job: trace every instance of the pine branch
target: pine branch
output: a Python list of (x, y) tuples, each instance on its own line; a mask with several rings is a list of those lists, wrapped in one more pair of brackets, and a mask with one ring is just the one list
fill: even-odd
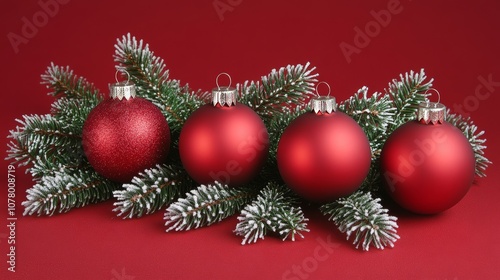
[(276, 114), (286, 113), (288, 108), (288, 110), (296, 105), (300, 106), (306, 104), (306, 100), (310, 98), (314, 89), (314, 84), (317, 80), (318, 74), (314, 73), (315, 67), (309, 68), (310, 63), (306, 63), (305, 66), (299, 64), (294, 66), (290, 65), (280, 68), (279, 70), (273, 69), (270, 74), (261, 78), (261, 82), (245, 81), (242, 85), (238, 84), (237, 87), (241, 88), (242, 96), (239, 102), (247, 105), (250, 107), (265, 120), (271, 118)]
[(98, 92), (91, 83), (87, 82), (84, 78), (76, 76), (68, 67), (65, 68), (51, 64), (42, 76), (42, 84), (46, 84), (48, 88), (52, 89), (51, 95), (60, 97), (52, 105), (52, 115), (39, 115), (23, 116), (23, 120), (17, 120), (21, 126), (17, 126), (15, 130), (11, 130), (9, 138), (14, 139), (8, 145), (8, 155), (6, 159), (23, 166), (33, 162), (33, 166), (29, 170), (35, 179), (64, 168), (81, 166), (83, 155), (81, 147), (81, 129), (88, 114), (101, 100)]
[(94, 171), (78, 169), (70, 172), (66, 170), (62, 172), (57, 172), (52, 176), (45, 176), (33, 187), (27, 190), (27, 200), (22, 203), (25, 208), (24, 215), (32, 215), (36, 213), (38, 216), (45, 215), (51, 216), (56, 212), (60, 213), (67, 212), (74, 208), (86, 206), (91, 203), (95, 203), (109, 199), (112, 195), (112, 191), (117, 188), (117, 184), (107, 180), (97, 175)]
[(481, 137), (486, 133), (483, 131), (478, 131), (477, 127), (469, 117), (465, 118), (460, 115), (454, 114), (450, 114), (450, 110), (448, 108), (446, 116), (446, 121), (452, 124), (461, 130), (470, 143), (475, 155), (475, 172), (477, 176), (482, 177), (486, 177), (485, 171), (492, 162), (485, 157), (484, 152), (487, 146), (483, 145), (487, 140)]
[(15, 139), (7, 144), (8, 148), (7, 152), (7, 156), (4, 160), (10, 160), (12, 164), (18, 164), (18, 166), (25, 166), (34, 161), (36, 156), (35, 154), (30, 153), (28, 143), (23, 136), (23, 128), (17, 126), (15, 130), (10, 130), (10, 135), (6, 138), (10, 138)]
[(78, 99), (62, 97), (57, 100), (52, 104), (51, 109), (51, 114), (60, 122), (65, 126), (71, 127), (76, 131), (82, 132), (84, 122), (87, 118), (90, 111), (102, 101), (101, 97), (97, 95), (89, 95), (82, 98)]
[(84, 98), (88, 96), (98, 96), (99, 92), (92, 83), (90, 83), (85, 79), (74, 74), (72, 70), (68, 66), (64, 68), (65, 67), (58, 66), (52, 63), (47, 69), (45, 73), (41, 75), (42, 81), (41, 83), (47, 85), (47, 88), (54, 90), (48, 94), (55, 97), (64, 96), (70, 98)]
[(185, 121), (191, 114), (195, 110), (205, 103), (208, 96), (207, 92), (196, 92), (190, 91), (188, 86), (181, 87), (178, 80), (169, 79), (169, 72), (165, 65), (164, 60), (154, 54), (149, 48), (149, 44), (144, 44), (142, 40), (137, 41), (137, 39), (129, 34), (116, 41), (114, 58), (117, 63), (116, 69), (125, 69), (130, 75), (130, 80), (136, 85), (138, 95), (147, 99), (160, 108), (167, 119), (171, 130), (175, 132), (180, 130)]
[(11, 130), (8, 137), (14, 139), (8, 145), (9, 149), (7, 159), (19, 164), (20, 165), (26, 165), (32, 162), (41, 156), (47, 159), (54, 159), (54, 157), (74, 158), (74, 153), (69, 154), (69, 157), (60, 154), (61, 150), (68, 151), (77, 151), (81, 146), (81, 140), (80, 131), (59, 121), (51, 115), (33, 115), (29, 116), (25, 115), (22, 120), (15, 120), (20, 123), (22, 127), (16, 127), (16, 130)]
[(387, 136), (386, 132), (389, 126), (393, 124), (395, 111), (397, 109), (393, 107), (393, 102), (387, 94), (381, 94), (377, 92), (368, 97), (368, 87), (363, 87), (348, 99), (342, 102), (338, 106), (339, 110), (349, 115), (362, 127), (370, 142), (372, 149), (372, 154), (374, 154), (381, 149), (381, 147)]
[(305, 112), (305, 109), (298, 107), (292, 109), (285, 109), (283, 113), (275, 115), (266, 125), (268, 129), (270, 144), (269, 151), (269, 155), (266, 164), (263, 169), (261, 173), (261, 177), (263, 177), (268, 181), (280, 181), (281, 179), (277, 166), (277, 148), (282, 134), (288, 125), (297, 117)]
[(404, 76), (400, 74), (400, 80), (393, 79), (392, 83), (389, 83), (389, 87), (385, 90), (386, 94), (389, 94), (393, 100), (396, 111), (394, 117), (394, 125), (389, 126), (387, 132), (389, 134), (402, 124), (414, 119), (419, 103), (424, 102), (429, 94), (424, 93), (432, 86), (433, 79), (425, 82), (427, 78), (423, 69), (421, 69), (420, 73), (416, 73), (413, 71), (407, 72)]
[(52, 104), (51, 112), (53, 116), (65, 126), (72, 127), (80, 131), (90, 111), (102, 101), (99, 91), (90, 83), (83, 78), (76, 75), (67, 67), (65, 68), (51, 64), (43, 75), (41, 75), (42, 81), (41, 83), (47, 85), (47, 88), (54, 90), (48, 94), (59, 98)]
[(341, 111), (349, 115), (357, 122), (358, 122), (368, 135), (370, 140), (373, 140), (373, 132), (385, 132), (390, 124), (392, 124), (395, 109), (392, 105), (392, 101), (388, 95), (383, 95), (377, 92), (368, 97), (368, 88), (364, 86), (358, 90), (355, 94), (348, 99), (340, 103), (338, 107)]
[(306, 228), (308, 219), (304, 217), (303, 212), (297, 204), (298, 200), (291, 191), (287, 187), (270, 182), (260, 193), (255, 200), (244, 208), (238, 218), (239, 222), (236, 227), (235, 231), (236, 235), (243, 236), (242, 245), (256, 242), (259, 238), (263, 240), (269, 231), (278, 234), (284, 240), (290, 237), (292, 241), (295, 241), (295, 235), (305, 238), (302, 233), (310, 230)]
[(131, 37), (130, 32), (126, 36), (124, 35), (121, 40), (117, 39), (117, 44), (115, 44), (115, 53), (114, 58), (119, 64), (116, 69), (125, 69), (130, 75), (131, 82), (134, 82), (137, 88), (141, 93), (143, 97), (152, 97), (162, 92), (173, 90), (175, 95), (180, 88), (178, 80), (169, 80), (169, 70), (167, 69), (163, 59), (154, 55), (154, 54), (149, 48), (149, 44), (144, 44), (142, 40), (137, 41), (136, 37)]
[(328, 220), (332, 220), (342, 233), (347, 233), (347, 240), (353, 233), (355, 237), (353, 243), (357, 248), (361, 245), (363, 250), (368, 251), (370, 246), (374, 246), (378, 249), (383, 249), (388, 245), (393, 247), (395, 242), (400, 238), (396, 230), (398, 227), (397, 222), (397, 217), (387, 215), (388, 210), (383, 208), (380, 203), (380, 198), (373, 199), (371, 194), (358, 191), (346, 198), (340, 198), (335, 202), (323, 205), (319, 208), (323, 214), (329, 216)]
[(77, 149), (73, 149), (70, 147), (64, 147), (58, 149), (54, 154), (48, 155), (43, 154), (37, 156), (28, 170), (31, 174), (34, 181), (39, 182), (40, 178), (47, 176), (53, 176), (57, 173), (64, 172), (74, 172), (71, 170), (75, 170), (85, 168), (91, 168), (90, 164), (87, 161), (84, 156), (83, 150), (81, 147)]
[(241, 188), (229, 188), (227, 185), (216, 182), (214, 184), (202, 185), (186, 194), (186, 198), (181, 198), (176, 202), (170, 205), (167, 209), (164, 218), (166, 220), (167, 232), (173, 230), (180, 231), (207, 226), (220, 221), (234, 214), (242, 208), (247, 203), (251, 201), (254, 196), (252, 190)]
[(113, 205), (117, 207), (112, 211), (119, 212), (118, 216), (125, 218), (141, 217), (144, 213), (149, 214), (153, 213), (160, 209), (165, 205), (170, 203), (189, 190), (193, 184), (192, 180), (185, 172), (182, 166), (172, 165), (160, 165), (147, 170), (138, 176), (133, 178), (131, 184), (124, 184), (122, 189), (114, 191), (114, 197), (118, 199)]

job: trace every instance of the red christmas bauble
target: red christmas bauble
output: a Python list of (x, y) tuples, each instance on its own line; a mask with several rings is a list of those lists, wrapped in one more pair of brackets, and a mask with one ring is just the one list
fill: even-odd
[(358, 189), (368, 173), (371, 162), (371, 151), (369, 142), (363, 130), (352, 118), (341, 112), (321, 113), (309, 112), (303, 114), (297, 118), (286, 128), (279, 141), (277, 153), (277, 160), (279, 171), (285, 183), (293, 190), (305, 199), (316, 202), (322, 202), (331, 201), (351, 194)]
[(82, 139), (83, 149), (88, 160), (97, 173), (111, 180), (123, 183), (130, 182), (134, 176), (143, 171), (165, 161), (169, 150), (170, 142), (170, 130), (166, 120), (159, 108), (145, 99), (138, 97), (132, 97), (128, 99), (109, 98), (97, 105), (89, 114), (83, 126)]
[(401, 126), (393, 132), (387, 140), (382, 150), (381, 157), (381, 170), (387, 192), (402, 207), (413, 212), (423, 214), (433, 214), (441, 212), (453, 206), (461, 200), (468, 191), (474, 179), (475, 171), (475, 157), (471, 146), (461, 131), (453, 125), (443, 121), (444, 117), (444, 105), (441, 110), (440, 122), (427, 120), (411, 121)]
[(179, 150), (182, 163), (189, 175), (200, 185), (217, 181), (233, 186), (238, 186), (248, 182), (258, 174), (267, 159), (269, 144), (269, 138), (267, 130), (262, 120), (252, 109), (243, 104), (229, 105), (218, 105), (206, 104), (197, 109), (187, 120), (182, 129), (179, 140)]

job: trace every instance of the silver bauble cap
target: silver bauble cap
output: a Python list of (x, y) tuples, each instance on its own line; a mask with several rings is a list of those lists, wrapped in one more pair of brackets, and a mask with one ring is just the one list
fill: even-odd
[(110, 97), (114, 99), (117, 99), (121, 100), (124, 98), (128, 100), (135, 97), (136, 95), (136, 91), (135, 84), (131, 83), (127, 81), (128, 82), (119, 82), (114, 84), (110, 84), (109, 86), (110, 90)]
[(444, 122), (446, 117), (446, 108), (443, 104), (434, 102), (423, 102), (419, 104), (417, 115), (417, 121), (427, 124), (431, 123), (434, 124), (440, 123), (440, 124)]
[(335, 97), (323, 96), (322, 97), (314, 98), (310, 100), (309, 105), (310, 109), (317, 114), (322, 112), (322, 114), (335, 112), (337, 108), (336, 100)]
[(221, 106), (232, 106), (236, 105), (237, 97), (237, 91), (235, 88), (227, 87), (217, 87), (212, 90), (212, 103), (215, 107), (218, 103)]

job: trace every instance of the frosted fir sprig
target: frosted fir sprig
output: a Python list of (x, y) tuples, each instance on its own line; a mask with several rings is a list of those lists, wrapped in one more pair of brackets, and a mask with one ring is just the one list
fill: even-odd
[(169, 79), (169, 71), (166, 67), (165, 63), (163, 59), (154, 55), (154, 52), (150, 50), (149, 45), (142, 40), (138, 40), (129, 33), (116, 41), (115, 48), (114, 61), (120, 63), (116, 66), (118, 70), (124, 69), (129, 73), (130, 81), (136, 85), (138, 92), (141, 92), (144, 97), (150, 97), (166, 91), (170, 88), (180, 90), (180, 85), (179, 80)]
[(286, 113), (290, 108), (294, 108), (295, 106), (302, 107), (306, 105), (306, 101), (312, 96), (314, 90), (314, 86), (317, 81), (318, 74), (314, 73), (315, 67), (311, 67), (308, 61), (305, 65), (289, 65), (285, 67), (281, 67), (279, 70), (273, 69), (269, 75), (262, 77), (260, 82), (246, 81), (242, 84), (238, 84), (236, 88), (241, 88), (242, 95), (239, 102), (247, 105), (250, 107), (265, 120), (269, 119), (278, 114)]
[[(80, 150), (81, 142), (80, 132), (76, 129), (58, 120), (52, 115), (47, 114), (45, 115), (24, 115), (22, 120), (18, 119), (16, 120), (20, 125), (15, 130), (11, 130), (8, 138), (14, 139), (8, 145), (7, 155), (6, 159), (11, 161), (20, 165), (26, 165), (40, 158), (51, 160), (57, 158), (61, 158), (60, 153), (69, 147), (73, 150)], [(62, 157), (68, 158), (69, 154)]]
[(179, 198), (177, 202), (172, 203), (167, 209), (164, 216), (166, 229), (167, 232), (172, 230), (179, 231), (184, 231), (210, 225), (231, 216), (241, 209), (244, 205), (250, 202), (254, 196), (254, 191), (244, 188), (231, 188), (226, 185), (216, 181), (213, 184), (201, 185), (197, 188), (187, 193), (185, 198)]
[(358, 248), (361, 247), (364, 251), (368, 251), (371, 245), (378, 249), (383, 249), (387, 246), (393, 247), (395, 242), (400, 238), (397, 232), (397, 217), (388, 215), (388, 210), (383, 208), (380, 202), (381, 198), (373, 198), (370, 192), (365, 193), (358, 191), (348, 197), (339, 199), (332, 203), (323, 205), (319, 208), (323, 214), (329, 216), (328, 220), (333, 221), (340, 231), (347, 234), (347, 240), (354, 234), (353, 244)]
[(471, 119), (470, 117), (464, 117), (460, 115), (455, 114), (451, 114), (448, 108), (446, 115), (446, 121), (452, 124), (456, 127), (459, 128), (468, 140), (474, 152), (475, 158), (475, 174), (479, 177), (486, 177), (485, 171), (492, 162), (485, 157), (485, 150), (487, 146), (483, 144), (487, 141), (483, 136), (485, 132), (483, 131), (479, 131), (478, 128)]
[(376, 92), (368, 96), (368, 87), (364, 86), (349, 98), (339, 104), (338, 108), (343, 112), (347, 114), (357, 121), (366, 132), (377, 131), (386, 131), (389, 124), (392, 124), (394, 115), (396, 109), (392, 106), (393, 102), (390, 97), (390, 96)]
[(418, 73), (413, 71), (407, 72), (404, 75), (400, 73), (400, 80), (394, 79), (389, 84), (387, 89), (385, 89), (385, 93), (391, 96), (396, 110), (393, 118), (394, 120), (394, 124), (388, 127), (387, 133), (389, 134), (399, 126), (407, 122), (416, 118), (415, 114), (420, 103), (426, 101), (426, 97), (430, 95), (425, 92), (432, 87), (433, 78), (426, 82), (427, 77), (423, 68)]
[(37, 214), (38, 216), (45, 215), (51, 216), (55, 213), (63, 213), (75, 208), (82, 207), (92, 203), (95, 203), (109, 199), (112, 195), (112, 191), (116, 189), (119, 185), (101, 177), (91, 170), (87, 170), (77, 169), (70, 172), (56, 172), (52, 175), (42, 177), (40, 181), (31, 188), (27, 190), (27, 200), (21, 203), (25, 208), (24, 215), (30, 215)]
[(37, 155), (30, 165), (30, 167), (26, 170), (32, 175), (33, 181), (38, 182), (43, 176), (52, 176), (58, 173), (71, 173), (75, 170), (85, 168), (89, 169), (90, 165), (84, 156), (83, 149), (70, 149), (66, 147), (61, 147), (58, 151), (51, 155), (50, 154), (48, 159), (45, 154), (41, 154)]
[(368, 96), (368, 87), (362, 87), (352, 96), (348, 99), (340, 103), (338, 107), (340, 111), (341, 111), (352, 117), (364, 130), (369, 140), (372, 151), (372, 157), (376, 158), (380, 151), (387, 136), (386, 132), (389, 126), (394, 124), (394, 117), (396, 109), (393, 104), (390, 95), (376, 92)]
[(67, 67), (61, 67), (52, 63), (41, 76), (42, 82), (50, 90), (49, 94), (59, 98), (52, 103), (51, 114), (41, 115), (24, 115), (22, 120), (16, 120), (20, 125), (10, 132), (9, 138), (14, 139), (8, 145), (8, 155), (6, 159), (23, 166), (32, 163), (27, 169), (33, 176), (35, 180), (44, 175), (53, 173), (54, 171), (75, 168), (80, 168), (84, 159), (81, 144), (81, 131), (85, 120), (88, 114), (101, 100), (97, 89), (90, 83), (83, 78), (76, 75)]
[(150, 214), (159, 210), (164, 206), (179, 198), (183, 194), (190, 189), (194, 184), (182, 167), (177, 165), (157, 165), (157, 166), (146, 170), (133, 178), (131, 183), (123, 184), (122, 189), (113, 191), (113, 195), (117, 200), (114, 204), (115, 208), (112, 210), (119, 213), (116, 215), (126, 218), (140, 217), (144, 214)]
[(255, 200), (250, 204), (246, 205), (238, 218), (239, 221), (234, 232), (238, 235), (243, 237), (241, 244), (243, 245), (256, 242), (260, 239), (263, 239), (270, 232), (277, 233), (284, 241), (288, 238), (295, 242), (296, 235), (304, 239), (303, 232), (308, 232), (307, 225), (307, 220), (298, 204), (298, 199), (287, 187), (271, 181), (259, 194)]
[(154, 55), (154, 52), (150, 50), (149, 45), (144, 43), (143, 40), (138, 40), (129, 33), (116, 41), (114, 60), (118, 63), (115, 67), (119, 70), (125, 70), (130, 74), (130, 79), (136, 86), (138, 95), (150, 101), (160, 109), (166, 118), (168, 122), (173, 135), (177, 135), (188, 117), (197, 109), (201, 106), (205, 104), (210, 95), (206, 92), (189, 90), (189, 85), (181, 86), (180, 81), (169, 78), (169, 72), (163, 59)]
[(52, 62), (49, 67), (48, 65), (46, 72), (41, 75), (42, 82), (40, 82), (52, 91), (47, 94), (57, 97), (63, 97), (75, 99), (86, 98), (93, 96), (99, 96), (99, 91), (92, 83), (88, 82), (85, 78), (75, 75), (69, 66), (64, 67), (56, 65)]
[(51, 63), (44, 74), (41, 75), (41, 84), (45, 84), (50, 91), (48, 94), (58, 98), (53, 103), (51, 107), (51, 115), (65, 126), (70, 127), (77, 132), (81, 132), (83, 125), (90, 111), (102, 101), (104, 97), (99, 94), (99, 90), (91, 83), (84, 78), (76, 75), (73, 72), (68, 66), (64, 67)]
[(80, 132), (83, 128), (84, 123), (87, 118), (90, 111), (102, 101), (102, 97), (99, 95), (89, 95), (88, 97), (79, 99), (73, 98), (62, 97), (54, 101), (51, 107), (51, 113), (55, 118), (66, 126), (72, 127), (75, 131)]

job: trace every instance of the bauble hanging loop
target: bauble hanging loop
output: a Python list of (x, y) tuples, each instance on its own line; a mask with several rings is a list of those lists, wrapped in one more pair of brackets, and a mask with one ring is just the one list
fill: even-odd
[[(316, 93), (318, 96), (318, 98), (312, 98), (309, 103), (309, 106), (311, 110), (317, 114), (319, 113), (324, 114), (322, 113), (327, 113), (329, 114), (337, 110), (337, 106), (335, 97), (330, 97), (330, 96), (331, 89), (328, 83), (325, 82), (321, 82), (317, 84), (316, 89)], [(328, 94), (325, 98), (325, 96), (320, 96), (319, 91), (318, 93), (318, 88), (320, 84), (324, 84), (328, 86)]]
[[(121, 100), (124, 98), (128, 100), (135, 97), (136, 95), (136, 91), (135, 84), (131, 83), (130, 80), (130, 76), (128, 72), (124, 69), (118, 69), (115, 73), (115, 78), (116, 82), (115, 84), (111, 84), (109, 85), (110, 93), (110, 97), (114, 99), (118, 99)], [(118, 73), (125, 73), (127, 76), (127, 80), (124, 82), (119, 82), (118, 79)]]
[[(217, 87), (212, 90), (212, 104), (215, 106), (219, 105), (220, 106), (232, 106), (236, 105), (237, 99), (237, 91), (235, 88), (231, 88), (231, 80), (232, 82), (230, 75), (224, 72), (219, 74), (216, 78), (216, 85)], [(229, 79), (229, 85), (225, 87), (221, 87), (218, 80), (221, 75), (226, 75)]]
[(431, 123), (436, 124), (440, 123), (441, 125), (445, 121), (446, 117), (446, 108), (443, 104), (439, 103), (440, 101), (440, 93), (436, 89), (430, 88), (425, 93), (431, 90), (435, 91), (438, 95), (438, 102), (432, 102), (428, 101), (420, 103), (417, 112), (417, 121), (427, 124)]

